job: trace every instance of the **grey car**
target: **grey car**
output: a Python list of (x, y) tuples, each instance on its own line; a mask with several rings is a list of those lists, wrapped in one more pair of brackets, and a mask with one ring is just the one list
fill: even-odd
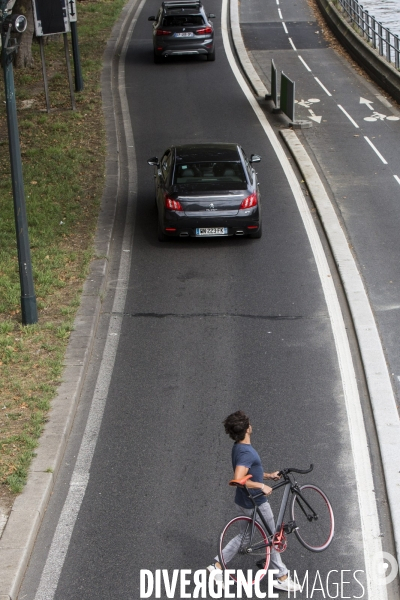
[(252, 154), (249, 160), (240, 145), (223, 143), (210, 143), (206, 144), (191, 144), (172, 146), (166, 150), (160, 160), (156, 157), (149, 158), (148, 163), (154, 167), (155, 193), (158, 216), (158, 240), (165, 241), (172, 237), (202, 237), (247, 236), (253, 238), (260, 238), (262, 234), (261, 209), (259, 186), (253, 165), (261, 160), (260, 156)]
[(169, 0), (163, 2), (156, 16), (151, 16), (147, 19), (153, 22), (153, 38), (154, 62), (158, 63), (171, 56), (194, 55), (203, 55), (210, 61), (215, 61), (214, 29), (210, 19), (215, 18), (213, 14), (206, 15), (201, 1), (177, 1)]

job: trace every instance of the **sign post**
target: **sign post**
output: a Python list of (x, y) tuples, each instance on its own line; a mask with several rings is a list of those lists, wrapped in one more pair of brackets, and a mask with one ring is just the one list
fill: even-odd
[(76, 0), (67, 0), (68, 4), (68, 9), (71, 31), (72, 45), (74, 65), (75, 79), (75, 91), (77, 92), (82, 91), (84, 86), (82, 74), (80, 56), (78, 40), (77, 21)]
[(10, 15), (11, 11), (10, 5), (15, 3), (0, 0), (0, 21), (2, 46), (1, 59), (4, 75), (7, 119), (12, 183), (19, 269), (21, 292), (21, 305), (22, 323), (26, 325), (38, 323), (37, 306), (34, 285), (29, 240), (21, 156), (13, 70), (13, 59), (18, 47), (16, 40), (10, 37), (12, 32), (21, 33), (26, 29), (26, 18), (22, 15)]
[(43, 43), (43, 36), (63, 34), (68, 78), (70, 90), (72, 109), (76, 109), (69, 58), (68, 41), (67, 34), (70, 30), (69, 9), (66, 4), (66, 0), (32, 0), (34, 18), (35, 32), (40, 41), (43, 74), (47, 107), (49, 113), (50, 108)]

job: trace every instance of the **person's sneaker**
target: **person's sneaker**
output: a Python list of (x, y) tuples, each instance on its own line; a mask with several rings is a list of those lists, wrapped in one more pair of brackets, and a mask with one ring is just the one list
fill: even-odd
[(288, 576), (285, 580), (275, 579), (273, 581), (273, 587), (280, 590), (290, 592), (296, 592), (301, 590), (301, 586), (297, 583), (292, 580), (289, 575)]
[(224, 588), (224, 574), (222, 569), (218, 568), (215, 564), (212, 564), (207, 567), (207, 571), (211, 574), (212, 572), (217, 571), (218, 573), (214, 576), (217, 583), (220, 582), (223, 590)]

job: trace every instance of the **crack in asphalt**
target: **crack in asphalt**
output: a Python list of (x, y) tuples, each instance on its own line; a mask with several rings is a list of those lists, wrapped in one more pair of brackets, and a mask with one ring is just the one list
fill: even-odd
[(281, 315), (260, 315), (237, 313), (211, 313), (213, 312), (205, 313), (166, 313), (144, 312), (137, 312), (135, 313), (123, 313), (123, 316), (145, 318), (154, 318), (158, 319), (167, 318), (176, 318), (180, 319), (193, 318), (213, 318), (217, 317), (222, 318), (243, 318), (261, 320), (299, 320), (305, 318), (299, 315), (295, 316)]

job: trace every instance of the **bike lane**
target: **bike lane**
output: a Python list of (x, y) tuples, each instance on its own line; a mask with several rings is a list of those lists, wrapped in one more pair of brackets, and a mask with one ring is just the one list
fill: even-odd
[(350, 246), (357, 259), (375, 315), (389, 366), (398, 406), (400, 389), (400, 355), (398, 351), (398, 341), (400, 333), (399, 304), (400, 286), (400, 265), (398, 259), (400, 248), (400, 159), (398, 151), (398, 141), (400, 133), (400, 113), (391, 99), (350, 65), (348, 61), (330, 47), (323, 34), (326, 24), (320, 25), (306, 0), (299, 0), (295, 3), (285, 0), (253, 1), (240, 3), (240, 20), (243, 39), (256, 70), (269, 89), (271, 62), (273, 58), (277, 68), (296, 82), (296, 118), (312, 121), (312, 128), (296, 131), (317, 165), (344, 226)]

